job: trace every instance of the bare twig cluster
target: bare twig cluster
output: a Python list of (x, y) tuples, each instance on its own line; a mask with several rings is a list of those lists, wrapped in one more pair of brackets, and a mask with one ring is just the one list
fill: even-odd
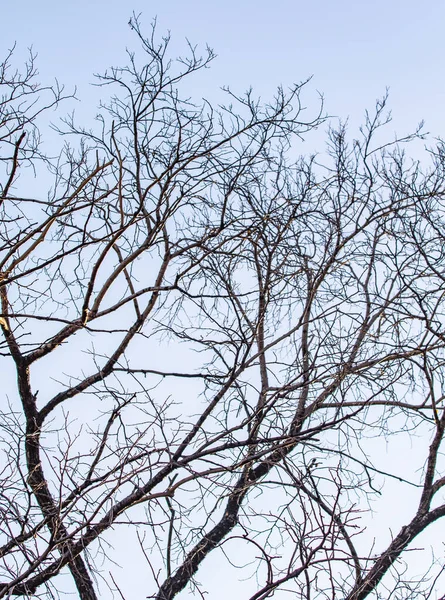
[[(142, 556), (141, 597), (170, 600), (185, 590), (205, 594), (199, 580), (207, 557), (214, 551), (229, 573), (235, 563), (250, 580), (250, 600), (264, 599), (288, 591), (295, 599), (336, 598), (429, 597), (441, 574), (409, 579), (401, 562), (414, 539), (445, 515), (443, 445), (444, 430), (445, 154), (441, 141), (429, 154), (429, 168), (407, 157), (404, 146), (421, 136), (421, 130), (387, 143), (386, 97), (367, 116), (357, 139), (350, 141), (344, 125), (330, 129), (327, 153), (294, 159), (299, 140), (324, 122), (321, 110), (309, 117), (300, 99), (306, 83), (278, 90), (272, 102), (261, 105), (250, 91), (241, 97), (226, 89), (226, 105), (194, 104), (186, 90), (195, 72), (206, 68), (214, 57), (211, 49), (203, 59), (190, 46), (188, 57), (173, 61), (168, 58), (169, 38), (144, 37), (137, 20), (130, 21), (143, 53), (129, 55), (129, 66), (106, 72), (98, 81), (111, 94), (91, 128), (80, 127), (72, 116), (58, 128), (66, 142), (56, 160), (44, 156), (38, 127), (41, 113), (64, 100), (64, 90), (37, 86), (33, 56), (22, 75), (12, 69), (9, 55), (0, 69), (0, 232), (1, 356), (5, 387), (2, 402), (0, 505), (0, 597), (57, 597), (65, 588), (68, 571), (82, 600), (98, 599), (100, 592), (126, 597), (111, 555), (124, 566), (127, 554)], [(411, 493), (417, 508), (385, 547), (374, 546), (365, 517), (374, 496), (385, 491), (385, 481), (394, 479)], [(384, 462), (378, 441), (416, 437), (416, 466), (411, 479)], [(20, 182), (36, 172), (35, 195), (21, 192)], [(42, 168), (53, 181), (45, 196), (38, 184)], [(133, 545), (118, 551), (122, 534), (133, 531)]]

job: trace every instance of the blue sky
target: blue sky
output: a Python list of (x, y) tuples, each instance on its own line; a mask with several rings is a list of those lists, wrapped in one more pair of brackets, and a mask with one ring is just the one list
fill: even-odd
[(120, 0), (35, 1), (23, 0), (2, 6), (2, 19), (9, 27), (3, 27), (0, 49), (1, 54), (17, 40), (19, 57), (30, 43), (39, 54), (40, 79), (46, 83), (55, 76), (69, 86), (78, 85), (78, 94), (85, 105), (94, 97), (87, 84), (93, 80), (92, 73), (102, 71), (108, 66), (124, 63), (124, 47), (134, 48), (136, 44), (127, 24), (132, 11), (140, 12), (147, 29), (153, 17), (157, 16), (159, 33), (171, 31), (174, 50), (183, 48), (184, 37), (203, 47), (207, 42), (219, 55), (211, 70), (198, 80), (195, 92), (198, 97), (209, 96), (221, 85), (230, 84), (234, 90), (241, 91), (251, 85), (266, 99), (278, 84), (289, 85), (313, 75), (308, 102), (316, 102), (315, 89), (325, 94), (326, 111), (357, 123), (366, 108), (370, 108), (389, 86), (395, 128), (403, 132), (425, 118), (427, 128), (434, 136), (445, 135), (443, 108), (445, 99), (444, 56), (445, 2), (434, 0), (421, 4), (412, 0), (360, 0), (322, 0), (310, 2), (284, 0), (264, 1), (243, 0), (207, 1), (199, 0), (135, 1), (131, 4)]
[(374, 101), (390, 87), (390, 104), (394, 117), (394, 126), (401, 134), (413, 129), (420, 120), (425, 119), (427, 129), (432, 135), (445, 137), (445, 79), (444, 75), (445, 39), (445, 1), (432, 0), (423, 4), (413, 0), (323, 0), (308, 2), (284, 0), (226, 0), (222, 2), (197, 0), (143, 1), (135, 0), (132, 4), (118, 0), (58, 0), (16, 0), (2, 5), (2, 36), (0, 40), (0, 57), (17, 41), (17, 66), (31, 44), (39, 55), (38, 64), (41, 83), (49, 83), (55, 76), (70, 89), (78, 86), (78, 96), (82, 101), (76, 109), (84, 115), (93, 114), (98, 92), (88, 85), (93, 82), (92, 74), (125, 62), (125, 47), (136, 48), (137, 43), (127, 24), (132, 12), (141, 13), (148, 32), (151, 20), (157, 15), (159, 34), (171, 30), (173, 54), (184, 50), (184, 37), (203, 48), (207, 42), (219, 54), (211, 70), (200, 75), (192, 92), (197, 98), (214, 96), (221, 85), (229, 85), (240, 93), (251, 85), (265, 100), (272, 95), (277, 84), (290, 85), (312, 76), (307, 101), (317, 103), (317, 90), (325, 95), (325, 109), (330, 114), (350, 119), (353, 125), (359, 123), (365, 108), (372, 108)]

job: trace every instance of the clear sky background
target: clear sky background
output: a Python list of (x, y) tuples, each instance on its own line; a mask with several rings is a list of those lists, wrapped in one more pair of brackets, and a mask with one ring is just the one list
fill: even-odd
[(136, 49), (137, 43), (127, 24), (132, 12), (141, 13), (148, 32), (151, 20), (157, 15), (159, 34), (171, 31), (173, 51), (184, 49), (185, 36), (204, 50), (206, 42), (219, 55), (211, 70), (200, 74), (196, 80), (196, 89), (191, 90), (196, 99), (215, 96), (220, 86), (229, 85), (239, 93), (251, 86), (265, 99), (272, 96), (277, 85), (287, 86), (313, 76), (307, 97), (307, 102), (317, 103), (316, 90), (324, 94), (326, 113), (349, 119), (354, 127), (359, 123), (366, 108), (372, 108), (376, 99), (390, 88), (390, 105), (394, 118), (394, 129), (402, 134), (413, 129), (422, 118), (433, 137), (445, 137), (445, 34), (445, 0), (432, 0), (421, 3), (417, 0), (273, 0), (212, 0), (123, 1), (119, 0), (9, 0), (0, 0), (1, 16), (0, 59), (17, 41), (17, 67), (30, 45), (39, 54), (38, 63), (41, 83), (51, 83), (55, 77), (69, 89), (77, 86), (80, 102), (73, 106), (81, 116), (94, 115), (98, 92), (89, 85), (94, 80), (92, 74), (125, 63), (125, 48)]
[(93, 80), (92, 73), (123, 62), (125, 47), (134, 48), (136, 43), (127, 24), (132, 11), (141, 12), (146, 28), (154, 17), (158, 17), (159, 32), (171, 31), (174, 47), (182, 48), (185, 36), (202, 48), (206, 42), (217, 52), (219, 58), (197, 83), (196, 95), (209, 97), (220, 85), (229, 84), (240, 92), (250, 85), (267, 99), (278, 84), (289, 85), (312, 76), (311, 91), (320, 90), (325, 96), (327, 112), (357, 123), (365, 108), (372, 108), (374, 101), (389, 87), (395, 127), (401, 133), (425, 118), (427, 129), (436, 136), (445, 134), (443, 111), (445, 100), (444, 56), (445, 1), (432, 0), (421, 3), (414, 0), (320, 0), (316, 1), (286, 0), (227, 0), (223, 2), (198, 0), (134, 1), (110, 0), (52, 0), (4, 2), (1, 9), (3, 23), (0, 49), (2, 53), (17, 40), (19, 53), (31, 44), (39, 54), (39, 68), (42, 82), (50, 81), (54, 76), (71, 87), (77, 84), (79, 97), (87, 104), (92, 94), (86, 85)]

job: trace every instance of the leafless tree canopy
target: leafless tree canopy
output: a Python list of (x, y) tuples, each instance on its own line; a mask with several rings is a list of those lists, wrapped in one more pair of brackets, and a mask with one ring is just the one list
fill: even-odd
[[(0, 597), (57, 598), (73, 590), (81, 600), (128, 598), (128, 580), (139, 575), (137, 598), (206, 597), (210, 568), (217, 589), (230, 580), (227, 590), (238, 598), (347, 599), (440, 597), (442, 564), (428, 557), (420, 576), (409, 561), (423, 532), (443, 528), (445, 472), (442, 450), (444, 432), (445, 150), (441, 141), (419, 161), (409, 158), (410, 142), (421, 139), (421, 130), (395, 140), (383, 98), (351, 139), (344, 125), (330, 126), (327, 144), (314, 156), (299, 157), (302, 140), (317, 128), (329, 129), (320, 106), (304, 108), (305, 83), (277, 91), (269, 104), (225, 89), (226, 104), (217, 106), (190, 97), (195, 72), (206, 68), (214, 57), (210, 49), (203, 59), (190, 45), (187, 58), (170, 60), (167, 40), (144, 36), (136, 19), (130, 23), (140, 47), (124, 68), (112, 68), (98, 79), (106, 99), (94, 123), (84, 129), (72, 116), (57, 125), (62, 151), (45, 153), (38, 129), (41, 117), (64, 101), (64, 89), (38, 86), (33, 56), (22, 71), (15, 71), (12, 52), (0, 69), (0, 226), (1, 360)], [(408, 503), (407, 518), (392, 525), (376, 507)], [(407, 453), (404, 465), (391, 448)]]

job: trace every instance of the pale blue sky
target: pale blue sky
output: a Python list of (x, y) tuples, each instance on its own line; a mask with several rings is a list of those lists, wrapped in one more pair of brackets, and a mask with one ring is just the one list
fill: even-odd
[[(97, 94), (86, 85), (93, 81), (92, 73), (103, 71), (106, 67), (125, 63), (125, 47), (136, 48), (137, 44), (127, 24), (132, 12), (140, 13), (148, 31), (151, 20), (157, 15), (159, 34), (171, 30), (173, 48), (181, 50), (185, 36), (203, 48), (207, 42), (219, 55), (213, 67), (196, 79), (196, 97), (212, 97), (219, 86), (227, 84), (240, 92), (251, 85), (265, 98), (272, 95), (277, 84), (290, 85), (314, 75), (309, 88), (324, 93), (327, 113), (350, 118), (353, 124), (358, 123), (365, 108), (372, 108), (374, 101), (390, 87), (390, 103), (394, 116), (394, 128), (403, 133), (413, 128), (422, 119), (426, 119), (426, 129), (436, 136), (445, 137), (445, 80), (444, 76), (445, 38), (445, 0), (432, 0), (421, 5), (418, 0), (321, 0), (317, 1), (285, 0), (227, 0), (223, 2), (198, 0), (142, 1), (127, 3), (121, 0), (22, 0), (8, 3), (3, 0), (1, 11), (3, 24), (0, 42), (0, 59), (16, 40), (18, 58), (22, 57), (30, 44), (39, 55), (38, 63), (41, 83), (48, 83), (55, 77), (70, 88), (78, 85), (78, 95), (82, 102), (76, 110), (93, 114)], [(122, 578), (131, 588), (131, 577), (122, 574)], [(316, 93), (307, 95), (315, 104)], [(411, 459), (408, 451), (399, 459)], [(220, 597), (226, 597), (227, 589), (223, 589)], [(398, 510), (400, 521), (405, 516)]]
[(0, 53), (17, 40), (19, 52), (32, 43), (39, 55), (39, 67), (42, 82), (57, 76), (61, 82), (79, 86), (79, 96), (88, 104), (89, 92), (85, 84), (92, 81), (92, 73), (124, 61), (124, 46), (135, 47), (136, 43), (127, 25), (132, 11), (141, 12), (146, 27), (157, 14), (160, 33), (171, 30), (174, 46), (180, 48), (185, 37), (202, 46), (207, 42), (219, 55), (212, 69), (197, 81), (196, 96), (208, 96), (220, 85), (229, 84), (239, 92), (251, 84), (264, 97), (271, 95), (276, 84), (290, 84), (314, 75), (311, 89), (324, 92), (327, 112), (357, 121), (367, 107), (389, 87), (396, 128), (404, 130), (425, 118), (428, 130), (435, 135), (445, 135), (445, 124), (442, 116), (445, 100), (444, 55), (445, 1), (433, 0), (422, 4), (413, 0), (323, 0), (308, 2), (284, 0), (227, 0), (223, 2), (198, 0), (140, 1), (129, 3), (116, 0), (38, 1), (24, 0), (2, 4), (2, 20), (9, 26), (1, 28)]

